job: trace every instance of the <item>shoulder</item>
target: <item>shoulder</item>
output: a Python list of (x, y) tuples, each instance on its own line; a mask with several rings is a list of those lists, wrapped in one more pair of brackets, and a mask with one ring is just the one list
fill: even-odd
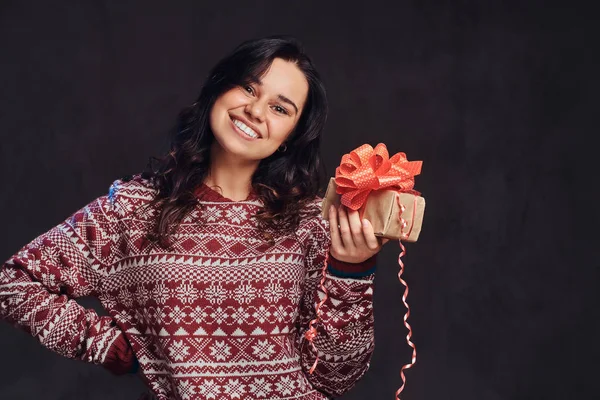
[(147, 197), (151, 200), (156, 193), (156, 190), (150, 179), (144, 178), (140, 172), (139, 174), (130, 175), (117, 179), (113, 182), (109, 190), (109, 196), (111, 200), (115, 200), (119, 197), (127, 197), (142, 198)]
[(108, 198), (110, 203), (115, 209), (122, 218), (130, 212), (135, 210), (139, 206), (150, 202), (156, 196), (157, 191), (150, 179), (142, 177), (141, 173), (125, 176), (121, 178), (114, 180), (109, 189)]

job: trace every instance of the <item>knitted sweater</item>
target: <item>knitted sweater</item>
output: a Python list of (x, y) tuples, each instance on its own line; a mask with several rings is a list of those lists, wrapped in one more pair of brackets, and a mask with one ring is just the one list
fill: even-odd
[[(143, 238), (159, 215), (154, 207), (134, 214), (158, 193), (149, 181), (138, 175), (114, 181), (108, 194), (96, 199), (18, 251), (0, 268), (0, 317), (31, 334), (46, 347), (64, 356), (101, 365), (117, 374), (132, 372), (139, 362), (139, 374), (158, 399), (286, 399), (321, 400), (347, 392), (367, 371), (374, 346), (372, 301), (375, 256), (361, 264), (344, 263), (330, 257), (324, 285), (328, 292), (328, 299), (321, 307), (314, 344), (320, 356), (313, 374), (308, 373), (315, 360), (315, 351), (304, 335), (315, 314), (316, 304), (325, 297), (319, 286), (330, 243), (329, 223), (320, 216), (321, 198), (317, 198), (304, 210), (299, 228), (294, 235), (274, 234), (274, 243), (264, 240), (253, 216), (263, 204), (253, 191), (245, 201), (232, 201), (205, 185), (197, 189), (198, 204), (182, 221), (172, 238), (172, 247), (166, 251)], [(109, 315), (100, 317), (94, 310), (84, 308), (72, 299), (83, 296), (96, 296)]]

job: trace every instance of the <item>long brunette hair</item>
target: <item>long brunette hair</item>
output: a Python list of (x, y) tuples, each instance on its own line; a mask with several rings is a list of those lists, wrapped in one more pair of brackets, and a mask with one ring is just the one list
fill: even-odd
[(320, 144), (321, 134), (327, 118), (328, 108), (325, 88), (312, 62), (297, 39), (291, 36), (279, 35), (244, 42), (214, 66), (194, 103), (180, 112), (168, 154), (159, 158), (151, 156), (142, 176), (151, 180), (159, 192), (148, 206), (159, 205), (161, 210), (153, 232), (148, 234), (148, 238), (162, 247), (169, 246), (169, 231), (175, 231), (183, 218), (199, 201), (193, 191), (205, 181), (210, 165), (210, 149), (214, 138), (209, 121), (210, 111), (217, 98), (229, 89), (254, 82), (266, 72), (275, 58), (280, 58), (293, 63), (303, 72), (308, 82), (309, 89), (304, 108), (295, 128), (286, 141), (287, 151), (283, 152), (277, 151), (261, 161), (252, 178), (252, 188), (265, 205), (255, 215), (262, 232), (273, 230), (292, 232), (298, 227), (304, 206), (319, 195), (324, 176), (320, 154)]

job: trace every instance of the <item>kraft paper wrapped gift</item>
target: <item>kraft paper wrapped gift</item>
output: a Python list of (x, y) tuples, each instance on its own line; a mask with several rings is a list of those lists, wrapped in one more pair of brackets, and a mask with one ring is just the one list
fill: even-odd
[[(372, 191), (368, 196), (364, 208), (362, 217), (370, 221), (373, 227), (376, 236), (382, 237), (394, 240), (400, 239), (409, 242), (416, 242), (420, 233), (424, 214), (425, 204), (425, 198), (408, 193), (403, 193), (398, 191), (385, 189)], [(323, 219), (329, 219), (329, 206), (332, 204), (338, 208), (340, 204), (341, 196), (336, 193), (337, 186), (334, 178), (331, 177), (323, 203)], [(409, 236), (401, 235), (402, 226), (398, 217), (401, 208), (396, 197), (399, 197), (401, 203), (406, 207), (401, 216), (407, 224), (403, 232)]]

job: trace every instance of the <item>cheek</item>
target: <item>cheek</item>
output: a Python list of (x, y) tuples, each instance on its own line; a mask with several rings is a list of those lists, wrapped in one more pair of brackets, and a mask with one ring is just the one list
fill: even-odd
[(210, 111), (209, 118), (209, 122), (211, 129), (213, 132), (213, 134), (216, 130), (217, 126), (218, 115), (220, 114), (220, 108), (219, 106), (216, 102), (211, 109)]
[(244, 105), (247, 100), (247, 98), (241, 90), (237, 88), (234, 88), (224, 93), (217, 101), (223, 108), (228, 109), (236, 108), (240, 106)]
[(209, 116), (210, 125), (214, 132), (216, 128), (220, 127), (226, 123), (228, 118), (229, 110), (234, 107), (234, 102), (232, 102), (231, 95), (226, 93), (216, 100), (211, 109)]
[(272, 132), (272, 137), (280, 141), (284, 141), (294, 129), (296, 124), (293, 121), (279, 120), (273, 123), (270, 128), (270, 132)]
[(221, 111), (226, 111), (230, 109), (234, 108), (238, 106), (242, 103), (242, 97), (239, 92), (239, 90), (232, 89), (227, 92), (223, 93), (222, 95), (217, 98), (213, 106), (213, 110), (215, 109)]

